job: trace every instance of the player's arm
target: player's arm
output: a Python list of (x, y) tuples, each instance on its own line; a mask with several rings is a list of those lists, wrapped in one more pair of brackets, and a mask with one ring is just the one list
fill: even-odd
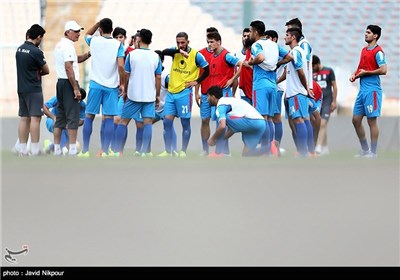
[(284, 67), (284, 70), (282, 74), (278, 79), (276, 83), (278, 84), (281, 83), (281, 82), (286, 80), (286, 67)]
[(41, 68), (40, 74), (41, 76), (48, 75), (50, 73), (49, 68), (47, 64), (48, 63), (44, 64)]
[(217, 139), (222, 135), (224, 134), (226, 125), (226, 119), (220, 119), (219, 122), (218, 126), (216, 130), (213, 135), (209, 138), (208, 143), (211, 146), (215, 146), (216, 144)]
[(209, 138), (208, 143), (211, 146), (215, 146), (216, 142), (219, 137), (225, 133), (226, 123), (226, 115), (229, 108), (227, 105), (221, 105), (216, 107), (216, 114), (218, 117), (218, 126), (216, 130), (213, 135)]
[(163, 56), (168, 56), (175, 57), (173, 56), (178, 53), (182, 54), (186, 59), (188, 57), (188, 53), (185, 51), (178, 48), (168, 48), (166, 49), (165, 49), (161, 52), (165, 55)]
[(55, 122), (56, 120), (56, 116), (51, 112), (49, 106), (48, 108), (49, 104), (48, 106), (47, 101), (44, 105), (43, 103), (43, 112), (46, 116), (50, 118)]
[[(237, 81), (238, 77), (239, 77), (241, 72), (242, 66), (243, 63), (241, 61), (237, 61), (236, 65), (234, 65), (238, 67), (238, 69), (232, 78), (228, 80), (225, 86), (225, 88), (226, 88), (234, 84), (234, 81)], [(234, 96), (235, 96), (234, 92), (233, 95)]]
[(118, 70), (120, 81), (120, 90), (121, 92), (125, 92), (126, 91), (125, 84), (125, 71), (124, 66), (125, 68), (125, 57), (124, 48), (121, 42), (118, 52), (117, 59)]
[(332, 112), (336, 109), (337, 105), (337, 84), (335, 80), (333, 80), (332, 82), (331, 80), (332, 88), (332, 102), (330, 107), (330, 111)]
[(75, 75), (73, 69), (73, 62), (71, 61), (66, 61), (65, 64), (65, 68), (68, 79), (73, 89), (74, 93), (74, 99), (80, 100), (81, 98), (81, 94), (78, 86), (76, 82)]
[(201, 98), (201, 94), (199, 93), (201, 85), (202, 84), (197, 84), (195, 87), (195, 99), (196, 103), (200, 108)]
[(277, 67), (279, 67), (281, 65), (285, 64), (293, 60), (293, 56), (292, 56), (289, 51), (286, 55), (286, 56), (283, 57), (283, 60), (282, 58), (279, 62), (278, 60)]
[(301, 82), (301, 83), (307, 91), (309, 94), (309, 92), (307, 84), (307, 79), (306, 75), (303, 70), (302, 68), (298, 69), (297, 70), (297, 71), (299, 78)]

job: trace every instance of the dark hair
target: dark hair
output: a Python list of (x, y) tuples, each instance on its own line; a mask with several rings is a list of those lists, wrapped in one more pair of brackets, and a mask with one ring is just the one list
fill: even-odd
[(216, 97), (218, 99), (219, 99), (223, 96), (223, 92), (221, 87), (217, 86), (213, 86), (209, 88), (207, 92), (208, 95)]
[(292, 34), (290, 35), (294, 35), (296, 37), (296, 41), (299, 42), (301, 37), (303, 36), (301, 30), (302, 29), (296, 28), (290, 28), (285, 32)]
[(320, 64), (320, 59), (317, 55), (313, 55), (312, 58), (312, 65)]
[(367, 26), (367, 30), (369, 29), (372, 33), (378, 35), (377, 39), (375, 40), (378, 40), (380, 38), (381, 34), (381, 27), (377, 25), (369, 25)]
[(146, 29), (141, 29), (138, 35), (141, 38), (142, 42), (146, 44), (150, 44), (152, 39), (152, 32), (150, 30)]
[(104, 33), (108, 34), (112, 32), (113, 31), (113, 27), (112, 27), (113, 25), (112, 20), (108, 18), (102, 18), (104, 19), (100, 20), (99, 26), (102, 30)]
[(257, 21), (252, 21), (250, 24), (251, 28), (252, 26), (253, 28), (259, 35), (259, 36), (263, 36), (265, 31), (265, 25), (262, 21), (256, 20)]
[(176, 36), (176, 38), (180, 37), (184, 37), (187, 41), (188, 39), (188, 34), (185, 32), (179, 32)]
[(274, 30), (269, 30), (265, 31), (264, 35), (268, 36), (269, 37), (278, 39), (278, 33)]
[(212, 32), (207, 34), (207, 39), (209, 40), (213, 39), (217, 41), (221, 41), (222, 39), (221, 40), (221, 35), (217, 32)]
[(293, 18), (295, 19), (292, 19), (287, 22), (286, 22), (285, 26), (291, 25), (291, 26), (299, 28), (301, 31), (302, 29), (302, 25), (301, 21), (297, 18)]
[(218, 32), (217, 28), (213, 27), (210, 27), (206, 29), (206, 32), (209, 33), (214, 32)]
[(243, 29), (242, 34), (250, 32), (250, 29), (247, 27)]
[(26, 35), (31, 39), (35, 39), (39, 37), (40, 36), (44, 37), (43, 36), (46, 32), (40, 25), (36, 24), (33, 24), (29, 30), (28, 30)]
[(81, 100), (84, 100), (85, 99), (87, 95), (86, 91), (82, 88), (78, 89), (80, 90), (81, 96)]
[(112, 35), (113, 38), (115, 38), (119, 35), (124, 35), (122, 36), (126, 37), (126, 30), (124, 28), (120, 27), (116, 27), (113, 32)]
[(161, 50), (155, 50), (155, 51), (159, 56), (162, 62), (164, 61), (164, 55)]

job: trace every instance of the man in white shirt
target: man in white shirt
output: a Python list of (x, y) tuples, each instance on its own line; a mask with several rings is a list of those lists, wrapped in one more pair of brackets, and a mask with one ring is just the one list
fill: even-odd
[[(90, 46), (90, 51), (92, 56), (91, 61), (91, 75), (89, 88), (89, 92), (87, 100), (86, 117), (83, 129), (83, 144), (82, 153), (78, 156), (83, 157), (89, 157), (89, 149), (90, 139), (93, 127), (93, 122), (95, 115), (100, 113), (100, 105), (102, 108), (102, 113), (104, 117), (104, 140), (102, 149), (103, 153), (101, 157), (108, 156), (109, 146), (114, 134), (114, 127), (113, 120), (114, 116), (118, 114), (118, 89), (120, 85), (120, 79), (123, 86), (124, 79), (124, 46), (118, 41), (113, 38), (111, 34), (113, 30), (112, 20), (108, 18), (104, 18), (98, 22), (87, 31), (85, 38), (86, 43)], [(92, 36), (99, 29), (100, 36)], [(121, 91), (124, 92), (124, 87), (121, 85)]]
[(86, 60), (90, 57), (90, 52), (77, 56), (73, 43), (78, 41), (80, 36), (80, 31), (84, 29), (75, 21), (69, 21), (65, 24), (64, 31), (64, 36), (56, 46), (54, 51), (55, 57), (56, 71), (58, 80), (57, 83), (56, 88), (58, 103), (56, 119), (54, 126), (54, 155), (62, 155), (60, 144), (62, 130), (66, 128), (68, 129), (69, 142), (70, 144), (69, 155), (76, 155), (77, 151), (76, 146), (77, 130), (79, 125), (81, 104), (80, 103), (81, 97), (80, 88), (78, 83), (79, 79), (79, 74), (78, 63), (84, 62)]

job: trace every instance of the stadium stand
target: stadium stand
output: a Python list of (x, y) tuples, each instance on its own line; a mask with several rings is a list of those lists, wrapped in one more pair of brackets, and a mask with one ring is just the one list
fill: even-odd
[[(53, 95), (55, 86), (53, 51), (55, 45), (62, 35), (62, 29), (66, 20), (75, 19), (87, 29), (98, 19), (109, 16), (114, 22), (114, 26), (123, 26), (127, 31), (129, 36), (134, 34), (137, 29), (147, 28), (153, 31), (152, 49), (161, 49), (175, 45), (175, 35), (182, 30), (189, 34), (190, 45), (198, 50), (206, 46), (204, 30), (212, 25), (221, 31), (224, 47), (234, 53), (241, 48), (241, 30), (250, 23), (242, 21), (250, 15), (244, 15), (243, 8), (246, 0), (176, 0), (172, 1), (152, 0), (144, 1), (140, 0), (120, 1), (99, 0), (83, 1), (40, 0), (16, 1), (7, 0), (1, 2), (2, 27), (1, 31), (2, 71), (1, 96), (2, 116), (15, 116), (18, 108), (16, 93), (16, 73), (14, 56), (16, 47), (22, 43), (26, 30), (34, 23), (40, 23), (43, 15), (43, 24), (47, 32), (42, 46), (52, 74), (44, 78), (44, 92), (46, 97)], [(399, 19), (400, 11), (398, 0), (351, 0), (336, 1), (330, 0), (297, 1), (287, 0), (253, 0), (251, 19), (259, 19), (264, 21), (268, 29), (274, 29), (279, 33), (282, 46), (285, 32), (285, 21), (297, 16), (303, 21), (304, 32), (314, 47), (314, 52), (319, 55), (324, 65), (333, 67), (336, 73), (339, 89), (338, 102), (343, 113), (350, 113), (359, 84), (350, 84), (347, 79), (357, 65), (361, 49), (365, 44), (363, 35), (367, 24), (379, 24), (382, 28), (382, 38), (378, 41), (384, 48), (388, 65), (388, 75), (382, 78), (383, 90), (386, 97), (382, 114), (387, 115), (399, 115), (400, 45)], [(89, 62), (81, 66), (81, 86), (89, 79), (82, 73), (88, 73)], [(87, 47), (82, 36), (76, 46), (78, 54), (84, 52)], [(40, 4), (46, 2), (45, 9), (41, 15)], [(167, 59), (164, 66), (169, 67), (171, 61)]]

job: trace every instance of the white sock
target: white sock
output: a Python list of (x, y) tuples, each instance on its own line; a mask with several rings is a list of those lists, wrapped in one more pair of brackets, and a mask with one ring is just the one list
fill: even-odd
[(69, 144), (69, 155), (76, 155), (77, 153), (77, 151), (76, 144)]
[(27, 154), (28, 152), (27, 147), (27, 143), (20, 143), (19, 146), (19, 152), (23, 154)]
[(39, 143), (33, 143), (32, 141), (31, 145), (31, 149), (32, 155), (38, 155), (39, 153), (40, 148), (39, 147)]
[(20, 150), (20, 144), (19, 137), (16, 142), (14, 147), (17, 152), (21, 151)]
[(57, 155), (58, 156), (62, 154), (60, 144), (54, 144), (54, 155)]

